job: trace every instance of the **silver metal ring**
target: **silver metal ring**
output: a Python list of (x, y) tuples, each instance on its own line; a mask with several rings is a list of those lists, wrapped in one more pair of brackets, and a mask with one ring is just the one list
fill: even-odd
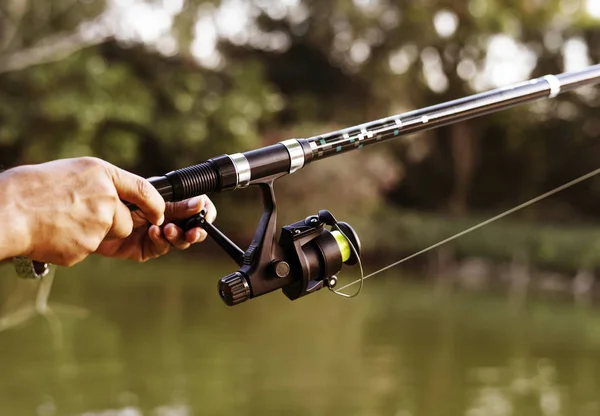
[(548, 98), (553, 98), (557, 96), (560, 92), (561, 90), (561, 84), (559, 80), (556, 76), (552, 75), (546, 75), (541, 78), (543, 79), (548, 83), (550, 88), (550, 92)]
[(320, 157), (319, 154), (319, 146), (313, 141), (309, 141), (309, 143), (313, 157)]
[(290, 168), (289, 173), (293, 173), (298, 170), (304, 166), (305, 160), (304, 150), (298, 140), (294, 139), (291, 139), (279, 142), (284, 145), (289, 154), (290, 158)]
[(236, 153), (228, 156), (232, 161), (236, 170), (237, 180), (236, 188), (241, 188), (246, 187), (249, 185), (251, 178), (251, 169), (248, 161), (244, 155), (240, 153)]

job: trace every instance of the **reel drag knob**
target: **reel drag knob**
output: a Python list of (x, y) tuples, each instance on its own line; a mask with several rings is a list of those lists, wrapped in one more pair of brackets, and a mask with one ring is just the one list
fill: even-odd
[(246, 278), (238, 271), (220, 279), (218, 286), (219, 293), (223, 301), (229, 306), (235, 306), (251, 298), (250, 287), (247, 282)]

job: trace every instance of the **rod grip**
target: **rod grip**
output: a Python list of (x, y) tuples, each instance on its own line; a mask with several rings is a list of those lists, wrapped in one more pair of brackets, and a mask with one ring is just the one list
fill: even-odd
[[(147, 180), (157, 189), (166, 202), (179, 201), (201, 195), (210, 192), (220, 191), (220, 178), (218, 169), (210, 160), (196, 165), (176, 170), (168, 173), (164, 176), (152, 177)], [(140, 209), (135, 205), (125, 201), (126, 206), (133, 211)]]
[(166, 174), (165, 177), (170, 181), (172, 188), (172, 195), (170, 201), (180, 201), (207, 193), (211, 192), (220, 191), (220, 180), (219, 169), (211, 160), (192, 166), (176, 170)]

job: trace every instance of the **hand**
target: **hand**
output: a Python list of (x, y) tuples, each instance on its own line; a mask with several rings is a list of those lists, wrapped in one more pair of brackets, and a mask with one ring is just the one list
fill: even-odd
[(125, 171), (99, 159), (87, 157), (61, 160), (37, 165), (21, 166), (0, 174), (0, 216), (5, 224), (0, 235), (0, 259), (15, 256), (26, 256), (34, 260), (68, 266), (78, 263), (91, 253), (96, 252), (106, 238), (126, 239), (131, 235), (135, 225), (133, 216), (121, 200), (133, 203), (139, 207), (146, 221), (158, 226), (164, 223), (165, 202), (156, 189), (145, 179)]
[(183, 201), (166, 204), (165, 217), (165, 225), (159, 227), (150, 223), (143, 212), (138, 211), (132, 212), (133, 224), (133, 232), (127, 238), (117, 238), (107, 237), (98, 248), (97, 253), (108, 257), (125, 258), (140, 261), (145, 261), (168, 253), (172, 247), (182, 250), (189, 248), (191, 244), (204, 241), (207, 236), (206, 231), (198, 227), (191, 229), (184, 233), (174, 222), (188, 218), (200, 212), (203, 208), (206, 209), (206, 220), (211, 223), (215, 220), (217, 213), (215, 206), (206, 195)]

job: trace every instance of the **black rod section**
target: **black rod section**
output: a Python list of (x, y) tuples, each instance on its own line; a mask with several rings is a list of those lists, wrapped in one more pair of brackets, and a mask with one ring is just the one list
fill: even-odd
[(375, 121), (317, 136), (307, 139), (311, 146), (314, 160), (321, 159), (383, 141), (410, 134), (450, 124), (478, 116), (493, 113), (517, 105), (545, 98), (552, 98), (563, 92), (600, 82), (600, 65), (594, 65), (583, 70), (557, 75), (548, 75), (511, 86), (500, 88), (417, 110), (385, 118)]

